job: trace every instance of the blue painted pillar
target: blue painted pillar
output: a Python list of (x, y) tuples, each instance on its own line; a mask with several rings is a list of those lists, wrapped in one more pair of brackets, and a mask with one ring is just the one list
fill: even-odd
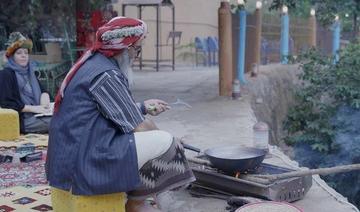
[(238, 17), (239, 15), (239, 34), (238, 51), (237, 76), (238, 80), (242, 83), (246, 83), (244, 71), (245, 65), (245, 57), (246, 37), (246, 10), (244, 9), (240, 9), (239, 12)]
[(333, 41), (332, 52), (334, 59), (334, 63), (338, 62), (339, 58), (339, 54), (338, 52), (340, 49), (340, 41), (341, 25), (339, 20), (336, 20), (334, 24), (333, 25)]
[(286, 64), (288, 63), (288, 59), (287, 57), (289, 54), (289, 16), (287, 12), (285, 13), (283, 13), (281, 19), (281, 33), (280, 52), (281, 62), (282, 64)]

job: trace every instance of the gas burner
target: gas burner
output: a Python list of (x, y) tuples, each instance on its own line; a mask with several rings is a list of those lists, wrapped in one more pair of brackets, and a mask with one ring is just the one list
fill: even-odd
[(255, 170), (247, 173), (239, 173), (233, 176), (232, 176), (209, 166), (190, 163), (193, 172), (197, 180), (192, 185), (219, 192), (220, 193), (238, 196), (251, 196), (274, 201), (283, 201), (292, 202), (303, 198), (312, 185), (312, 176), (296, 177), (271, 182), (255, 176), (261, 174), (277, 174), (289, 172), (294, 170), (269, 164), (263, 163)]

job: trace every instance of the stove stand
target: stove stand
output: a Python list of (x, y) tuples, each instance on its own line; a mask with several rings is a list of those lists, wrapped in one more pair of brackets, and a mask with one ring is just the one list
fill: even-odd
[(312, 175), (301, 177), (295, 177), (287, 179), (278, 180), (271, 183), (259, 183), (256, 179), (256, 182), (248, 179), (253, 174), (278, 174), (293, 171), (292, 169), (285, 168), (264, 163), (262, 163), (254, 173), (242, 174), (244, 176), (244, 180), (240, 174), (239, 178), (227, 175), (213, 168), (207, 166), (191, 164), (195, 176), (197, 180), (192, 185), (226, 194), (238, 196), (251, 196), (268, 200), (292, 202), (303, 198), (312, 185)]

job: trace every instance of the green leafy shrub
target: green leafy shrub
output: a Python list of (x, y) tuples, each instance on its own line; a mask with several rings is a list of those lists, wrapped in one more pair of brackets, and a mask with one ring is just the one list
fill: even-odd
[[(360, 163), (360, 115), (360, 42), (355, 42), (346, 47), (340, 54), (340, 58), (338, 62), (334, 63), (334, 58), (325, 56), (313, 49), (299, 58), (303, 73), (299, 76), (302, 81), (302, 84), (296, 94), (297, 105), (289, 110), (287, 119), (284, 124), (284, 128), (289, 132), (285, 142), (294, 146), (294, 159), (298, 161), (302, 166), (306, 166), (310, 168), (329, 167), (340, 165), (356, 163)], [(352, 172), (323, 176), (327, 183), (343, 195), (347, 197), (350, 202), (360, 208), (360, 187), (358, 183), (360, 179), (358, 172), (354, 171)]]
[(195, 49), (195, 44), (194, 42), (190, 42), (190, 43), (176, 47), (176, 50), (180, 52), (180, 53), (177, 54), (176, 58), (181, 60), (183, 61), (187, 61), (193, 63), (195, 63), (196, 57), (197, 57), (200, 63), (203, 63), (205, 59), (206, 61), (206, 56), (204, 52), (196, 52)]
[(295, 94), (297, 103), (289, 112), (287, 119), (284, 124), (284, 128), (289, 133), (285, 140), (289, 145), (303, 143), (310, 145), (313, 150), (329, 153), (338, 149), (338, 146), (334, 144), (335, 126), (331, 124), (330, 120), (334, 115), (340, 106), (347, 105), (355, 109), (360, 109), (360, 42), (354, 42), (341, 51), (339, 60), (336, 64), (333, 57), (325, 56), (313, 49), (296, 59), (300, 62), (303, 73), (299, 76), (303, 83), (301, 87)]

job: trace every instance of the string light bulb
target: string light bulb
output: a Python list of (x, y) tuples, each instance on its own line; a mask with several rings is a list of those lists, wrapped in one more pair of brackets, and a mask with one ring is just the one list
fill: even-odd
[(237, 3), (238, 1), (238, 5), (244, 5), (245, 4), (244, 0), (238, 0)]
[(261, 9), (262, 5), (262, 2), (261, 1), (257, 1), (256, 3), (256, 7), (257, 9)]
[(282, 8), (282, 12), (284, 13), (288, 13), (288, 8), (285, 4)]
[(315, 16), (316, 12), (314, 8), (312, 8), (310, 12), (311, 16)]

